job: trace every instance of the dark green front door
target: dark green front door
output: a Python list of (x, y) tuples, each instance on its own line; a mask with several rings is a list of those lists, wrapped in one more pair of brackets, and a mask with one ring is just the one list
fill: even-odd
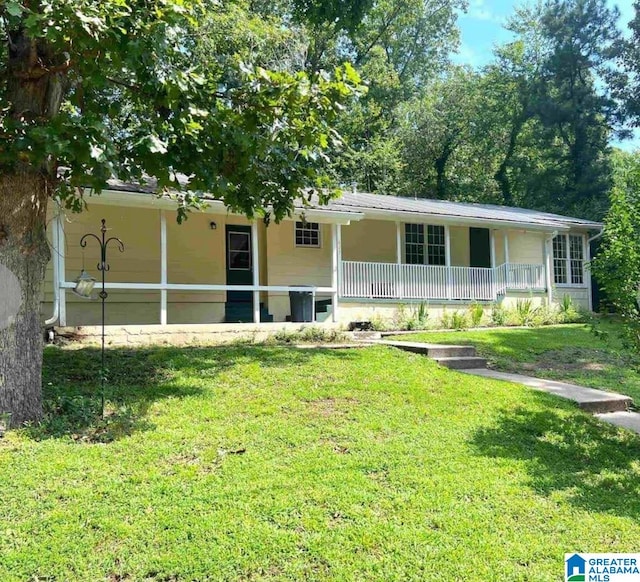
[[(251, 226), (235, 225), (226, 225), (226, 281), (228, 285), (253, 285), (253, 262), (252, 251), (251, 230)], [(227, 302), (248, 303), (252, 302), (252, 291), (227, 291)]]
[(483, 228), (469, 228), (470, 252), (470, 267), (491, 267), (490, 230)]

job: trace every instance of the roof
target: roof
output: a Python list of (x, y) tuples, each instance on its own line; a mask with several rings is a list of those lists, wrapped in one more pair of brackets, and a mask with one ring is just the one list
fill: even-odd
[[(340, 197), (333, 199), (326, 205), (315, 203), (305, 203), (300, 199), (294, 203), (296, 210), (301, 211), (307, 209), (352, 216), (356, 220), (361, 218), (398, 219), (404, 220), (437, 218), (443, 221), (456, 221), (470, 224), (479, 223), (503, 224), (507, 226), (520, 226), (547, 230), (577, 228), (592, 230), (602, 230), (602, 223), (522, 208), (487, 204), (467, 203), (421, 198), (410, 198), (368, 193), (343, 191)], [(144, 185), (132, 184), (113, 179), (109, 181), (109, 190), (123, 192), (153, 194), (156, 190), (153, 179)], [(217, 197), (204, 195), (205, 199), (221, 202)]]
[(477, 219), (495, 223), (502, 222), (553, 228), (560, 227), (578, 227), (590, 229), (602, 229), (602, 224), (597, 222), (527, 209), (489, 204), (465, 203), (420, 198), (416, 199), (376, 194), (344, 192), (341, 197), (331, 201), (327, 208), (339, 211), (358, 211), (366, 214), (371, 212), (398, 213), (419, 216), (434, 216), (446, 218)]

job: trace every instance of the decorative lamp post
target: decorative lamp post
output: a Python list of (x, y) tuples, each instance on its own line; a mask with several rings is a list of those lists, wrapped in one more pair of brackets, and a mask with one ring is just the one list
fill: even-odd
[[(105, 302), (108, 296), (105, 287), (106, 272), (110, 270), (110, 266), (107, 262), (107, 249), (110, 242), (115, 242), (120, 252), (124, 252), (125, 248), (123, 242), (119, 239), (115, 237), (106, 238), (107, 229), (106, 224), (106, 220), (102, 218), (100, 227), (101, 236), (91, 233), (85, 234), (80, 241), (80, 246), (84, 249), (87, 245), (87, 240), (93, 238), (98, 242), (100, 250), (100, 261), (97, 266), (102, 275), (101, 279), (102, 287), (98, 296), (101, 300), (101, 414), (104, 419), (105, 385), (106, 378), (105, 375)], [(85, 298), (90, 298), (96, 281), (83, 270), (76, 281), (76, 286), (73, 291), (78, 295)]]

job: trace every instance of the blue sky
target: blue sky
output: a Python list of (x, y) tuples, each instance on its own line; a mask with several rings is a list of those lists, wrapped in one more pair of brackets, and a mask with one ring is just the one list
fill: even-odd
[[(491, 61), (493, 45), (509, 42), (512, 34), (505, 30), (503, 26), (509, 16), (513, 14), (515, 7), (524, 3), (516, 0), (469, 0), (469, 6), (467, 12), (459, 15), (459, 25), (461, 32), (461, 42), (459, 52), (454, 61), (460, 64), (465, 64), (475, 67), (480, 67)], [(615, 1), (609, 0), (610, 6), (617, 6), (620, 11), (620, 25), (623, 30), (627, 30), (627, 24), (633, 16), (633, 0), (623, 0)], [(616, 145), (625, 149), (636, 149), (640, 147), (640, 136), (631, 141)]]
[[(512, 0), (469, 0), (469, 6), (467, 12), (459, 15), (459, 25), (461, 32), (461, 46), (455, 62), (467, 64), (475, 67), (484, 65), (491, 60), (493, 46), (510, 40), (511, 34), (502, 27), (508, 17), (512, 15), (516, 6), (522, 5), (523, 2)], [(626, 25), (631, 19), (633, 15), (633, 0), (620, 0), (616, 2), (609, 0), (609, 5), (619, 7), (621, 15), (620, 19), (621, 27), (626, 30)]]

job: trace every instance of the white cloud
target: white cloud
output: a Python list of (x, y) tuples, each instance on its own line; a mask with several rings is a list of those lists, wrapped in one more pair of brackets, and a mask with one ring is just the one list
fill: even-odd
[(489, 8), (484, 0), (470, 0), (466, 13), (462, 13), (459, 17), (483, 21), (497, 22), (501, 22), (502, 19)]

